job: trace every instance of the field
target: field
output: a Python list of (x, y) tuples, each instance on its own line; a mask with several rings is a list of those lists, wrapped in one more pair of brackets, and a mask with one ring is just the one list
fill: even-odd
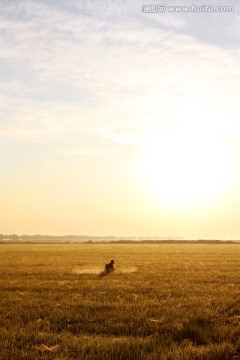
[[(240, 245), (186, 245), (182, 244), (156, 245), (103, 245), (87, 244), (39, 245), (40, 244), (12, 245), (0, 245), (0, 359), (6, 360), (21, 359), (113, 359), (132, 360), (136, 359), (185, 360), (201, 359), (214, 360), (240, 359)], [(117, 270), (112, 276), (100, 277), (99, 273), (113, 257)]]

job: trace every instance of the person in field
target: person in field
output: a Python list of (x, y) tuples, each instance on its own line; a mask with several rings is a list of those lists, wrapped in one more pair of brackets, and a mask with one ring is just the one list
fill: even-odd
[(105, 265), (105, 272), (108, 273), (113, 273), (115, 270), (114, 264), (114, 260), (110, 260), (112, 261), (110, 263)]

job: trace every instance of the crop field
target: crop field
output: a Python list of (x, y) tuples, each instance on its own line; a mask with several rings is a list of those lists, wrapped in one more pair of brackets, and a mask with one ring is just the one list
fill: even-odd
[[(60, 245), (20, 244), (1, 244), (0, 252), (0, 359), (6, 360), (21, 359), (113, 359), (132, 360), (136, 359), (185, 360), (217, 360), (240, 359), (240, 245), (187, 245), (183, 244), (151, 245), (64, 244)], [(107, 276), (98, 276), (110, 259), (115, 259), (116, 272)]]

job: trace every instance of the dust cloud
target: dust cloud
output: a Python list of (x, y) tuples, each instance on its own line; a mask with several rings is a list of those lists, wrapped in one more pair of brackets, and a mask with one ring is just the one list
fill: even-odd
[(122, 273), (135, 273), (137, 271), (137, 267), (127, 267), (127, 268), (116, 270), (117, 272)]
[[(104, 271), (102, 270), (104, 269), (97, 267), (91, 267), (87, 268), (75, 267), (72, 271), (72, 273), (77, 274), (99, 274)], [(115, 272), (117, 275), (117, 273), (121, 274), (134, 273), (138, 270), (137, 269), (136, 267), (126, 267), (128, 268), (120, 269), (116, 268)]]
[(94, 268), (96, 267), (88, 268), (83, 268), (78, 267), (74, 268), (72, 272), (75, 274), (98, 274), (104, 270), (101, 268)]

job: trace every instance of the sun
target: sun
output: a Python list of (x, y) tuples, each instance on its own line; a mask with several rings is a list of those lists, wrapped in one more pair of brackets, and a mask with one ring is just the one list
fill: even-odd
[(142, 185), (154, 201), (162, 205), (176, 209), (189, 209), (204, 206), (218, 199), (226, 191), (231, 175), (231, 156), (228, 148), (221, 138), (199, 133), (192, 134), (184, 133), (169, 132), (159, 136), (152, 134), (145, 143), (140, 166)]

